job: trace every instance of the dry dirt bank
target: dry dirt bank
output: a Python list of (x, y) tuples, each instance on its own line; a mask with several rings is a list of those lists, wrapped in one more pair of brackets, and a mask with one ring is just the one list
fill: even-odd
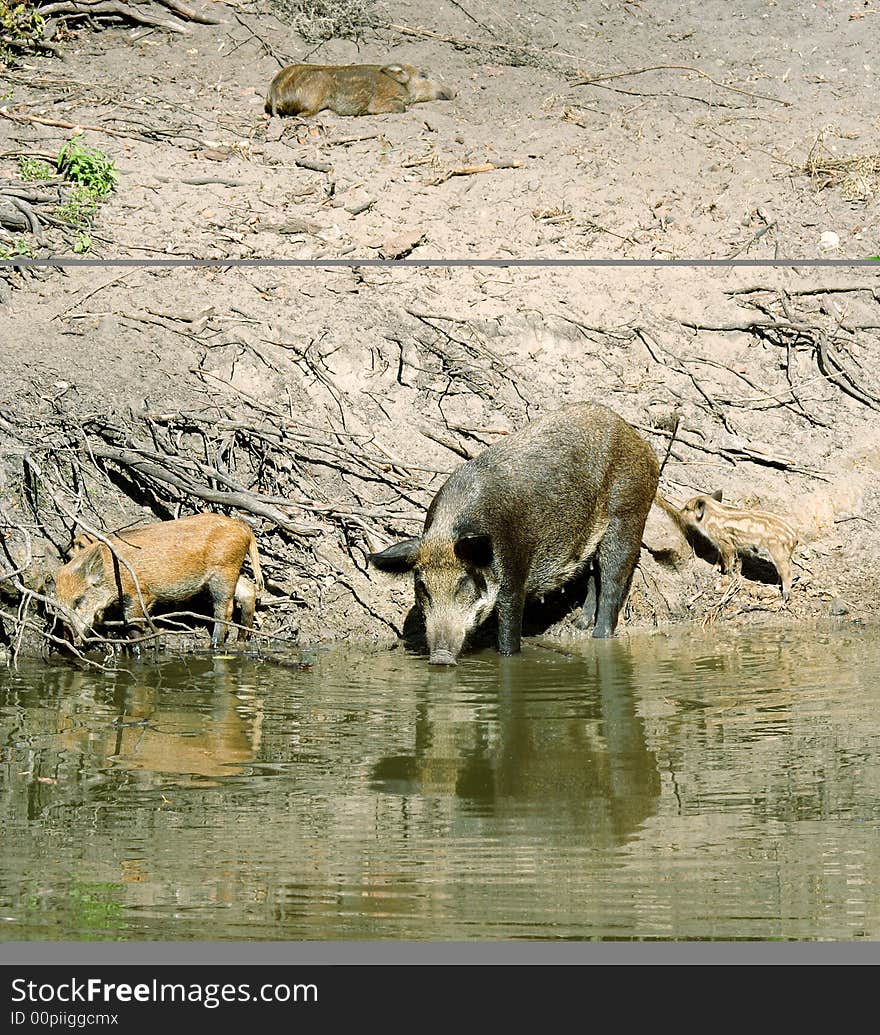
[[(392, 0), (376, 8), (383, 28), (366, 30), (362, 39), (309, 44), (276, 17), (268, 3), (196, 4), (195, 9), (223, 19), (220, 25), (189, 25), (186, 37), (140, 28), (81, 31), (62, 45), (67, 61), (37, 56), (6, 72), (0, 113), (0, 181), (17, 182), (19, 154), (53, 154), (81, 126), (85, 141), (116, 158), (121, 178), (90, 234), (96, 256), (303, 257), (357, 256), (696, 257), (864, 257), (878, 253), (878, 167), (846, 192), (838, 174), (809, 178), (803, 168), (820, 133), (827, 158), (877, 155), (878, 102), (877, 5), (853, 0), (806, 4), (765, 0), (633, 3), (554, 0), (535, 9), (513, 0), (421, 3)], [(455, 101), (420, 104), (401, 114), (346, 119), (326, 112), (310, 120), (269, 118), (261, 107), (267, 84), (281, 64), (298, 62), (403, 61), (423, 66), (457, 88)], [(69, 251), (70, 237), (48, 226), (41, 255)], [(467, 176), (455, 173), (499, 161), (516, 166)]]
[[(674, 409), (682, 420), (661, 484), (672, 499), (720, 487), (729, 501), (788, 514), (804, 535), (792, 605), (783, 611), (771, 570), (751, 567), (740, 584), (721, 579), (703, 556), (671, 569), (645, 549), (625, 620), (629, 627), (680, 621), (798, 621), (830, 615), (872, 617), (880, 561), (879, 276), (868, 269), (281, 269), (249, 269), (3, 271), (0, 496), (5, 521), (31, 532), (56, 562), (80, 520), (100, 528), (212, 506), (242, 514), (256, 527), (272, 592), (259, 613), (260, 627), (303, 638), (392, 637), (402, 626), (411, 592), (366, 570), (365, 553), (418, 529), (428, 501), (454, 465), (536, 414), (577, 398), (603, 400), (641, 428), (662, 458)], [(812, 180), (802, 169), (819, 133), (836, 156), (872, 153), (878, 124), (875, 5), (855, 3), (549, 3), (537, 13), (515, 3), (395, 3), (379, 8), (385, 25), (354, 41), (307, 45), (263, 3), (204, 4), (223, 24), (190, 26), (186, 37), (141, 29), (82, 30), (63, 43), (67, 61), (34, 57), (5, 73), (0, 110), (0, 182), (20, 192), (18, 157), (56, 154), (75, 131), (116, 159), (121, 178), (89, 231), (92, 256), (258, 258), (389, 257), (860, 257), (878, 253), (877, 198), (869, 175), (857, 197), (834, 175)], [(457, 87), (456, 100), (419, 105), (398, 116), (270, 120), (261, 109), (266, 85), (281, 63), (306, 59), (325, 62), (398, 60), (423, 65)], [(72, 233), (47, 224), (42, 245), (23, 234), (13, 240), (44, 256), (69, 250)], [(535, 614), (534, 628), (554, 628), (564, 604)], [(486, 162), (516, 163), (482, 173), (452, 174)], [(6, 543), (20, 552), (24, 533), (13, 530)]]
[[(228, 509), (249, 519), (257, 531), (271, 592), (258, 618), (263, 631), (298, 632), (303, 640), (374, 637), (390, 641), (403, 624), (412, 590), (366, 569), (365, 553), (418, 530), (427, 504), (448, 471), (494, 439), (537, 414), (578, 398), (604, 401), (642, 429), (660, 457), (666, 453), (670, 413), (677, 408), (682, 422), (660, 484), (678, 502), (694, 492), (721, 488), (729, 501), (788, 514), (803, 534), (791, 607), (784, 610), (772, 571), (753, 567), (739, 584), (720, 577), (705, 557), (691, 557), (674, 570), (644, 550), (623, 627), (682, 622), (802, 621), (837, 614), (864, 619), (876, 616), (880, 550), (880, 378), (880, 276), (864, 270), (586, 270), (580, 269), (268, 270), (79, 270), (28, 282), (4, 309), (4, 376), (0, 389), (0, 494), (4, 516), (65, 548), (79, 519), (103, 529), (201, 507)], [(550, 605), (534, 615), (533, 629), (568, 630), (572, 616)]]

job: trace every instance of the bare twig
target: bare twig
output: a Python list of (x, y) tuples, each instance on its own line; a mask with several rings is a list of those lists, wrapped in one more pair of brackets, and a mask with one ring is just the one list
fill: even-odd
[(610, 80), (642, 74), (654, 71), (674, 70), (691, 72), (707, 80), (715, 86), (752, 98), (769, 101), (791, 107), (791, 102), (774, 97), (744, 90), (718, 81), (700, 69), (692, 66), (674, 65), (658, 65), (601, 75), (577, 80), (570, 84), (572, 87), (587, 85), (599, 84)]

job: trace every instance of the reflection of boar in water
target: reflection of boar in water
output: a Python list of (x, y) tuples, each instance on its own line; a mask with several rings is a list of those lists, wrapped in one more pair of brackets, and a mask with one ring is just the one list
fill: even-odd
[(519, 651), (525, 598), (551, 592), (585, 568), (592, 558), (598, 593), (589, 592), (582, 617), (582, 628), (595, 622), (594, 637), (612, 636), (639, 557), (642, 532), (658, 486), (658, 464), (652, 449), (629, 424), (603, 405), (575, 404), (539, 419), (496, 443), (453, 473), (434, 498), (426, 517), (423, 534), (370, 556), (373, 566), (390, 573), (414, 572), (416, 600), (423, 613), (431, 664), (454, 664), (468, 633), (497, 611), (499, 652), (508, 655)]
[[(205, 589), (212, 595), (214, 623), (211, 642), (215, 646), (226, 639), (234, 601), (241, 607), (241, 626), (252, 627), (258, 589), (262, 590), (263, 582), (256, 542), (250, 527), (242, 521), (209, 512), (107, 535), (117, 559), (106, 545), (85, 534), (73, 541), (73, 558), (54, 575), (54, 598), (70, 613), (63, 616), (78, 643), (100, 622), (109, 607), (121, 600), (125, 624), (141, 623), (157, 604), (185, 602)], [(250, 560), (257, 586), (239, 575), (246, 555)], [(135, 584), (127, 562), (137, 579)], [(239, 638), (247, 634), (240, 629)]]
[(709, 495), (697, 495), (682, 506), (681, 513), (689, 525), (703, 534), (718, 550), (721, 556), (721, 568), (724, 573), (737, 571), (741, 564), (739, 553), (757, 553), (763, 549), (770, 555), (781, 579), (783, 599), (787, 601), (790, 596), (792, 579), (791, 558), (799, 539), (797, 532), (779, 516), (766, 512), (736, 508), (722, 503), (720, 491)]
[(353, 116), (404, 112), (411, 104), (438, 99), (453, 99), (454, 91), (430, 79), (425, 72), (412, 66), (399, 64), (327, 66), (301, 64), (284, 67), (276, 75), (269, 86), (264, 109), (272, 115), (313, 115), (326, 108), (344, 116)]

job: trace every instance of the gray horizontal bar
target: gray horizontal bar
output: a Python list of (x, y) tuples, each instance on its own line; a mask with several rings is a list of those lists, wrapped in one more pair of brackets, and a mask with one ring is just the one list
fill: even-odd
[(880, 260), (872, 258), (856, 259), (522, 259), (511, 258), (465, 259), (353, 259), (333, 258), (311, 259), (201, 259), (168, 257), (153, 259), (123, 258), (65, 258), (0, 260), (0, 268), (24, 268), (131, 267), (154, 268), (180, 267), (189, 268), (227, 268), (234, 267), (285, 268), (382, 267), (386, 268), (481, 267), (540, 267), (553, 268), (586, 267), (680, 268), (717, 267), (724, 268), (757, 267), (869, 267), (880, 271)]
[(99, 943), (23, 942), (0, 944), (0, 964), (22, 966), (48, 964), (76, 965), (103, 964), (201, 965), (206, 964), (264, 965), (311, 964), (435, 965), (440, 964), (668, 964), (804, 964), (880, 964), (880, 944), (873, 942), (594, 942), (571, 943), (533, 942), (377, 942), (261, 942), (251, 943), (153, 942)]

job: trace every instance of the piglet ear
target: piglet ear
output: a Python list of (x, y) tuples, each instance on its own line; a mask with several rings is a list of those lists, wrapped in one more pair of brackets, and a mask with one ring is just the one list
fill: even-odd
[(695, 518), (698, 522), (702, 520), (705, 512), (706, 501), (702, 498), (698, 498), (694, 504), (694, 512)]
[(460, 537), (455, 543), (454, 550), (458, 559), (465, 563), (478, 568), (488, 568), (492, 561), (493, 551), (491, 536), (483, 534), (471, 534)]
[(369, 563), (380, 571), (392, 574), (401, 574), (411, 570), (415, 565), (420, 544), (420, 538), (412, 538), (395, 544), (380, 553), (371, 553), (368, 557)]
[(400, 64), (391, 64), (383, 67), (381, 71), (402, 85), (405, 85), (409, 80), (409, 73)]
[(710, 494), (711, 498), (719, 502), (722, 502), (722, 490), (718, 489)]
[(103, 576), (104, 572), (104, 560), (100, 544), (95, 544), (85, 552), (85, 558), (80, 569), (81, 574), (88, 580), (93, 582)]

